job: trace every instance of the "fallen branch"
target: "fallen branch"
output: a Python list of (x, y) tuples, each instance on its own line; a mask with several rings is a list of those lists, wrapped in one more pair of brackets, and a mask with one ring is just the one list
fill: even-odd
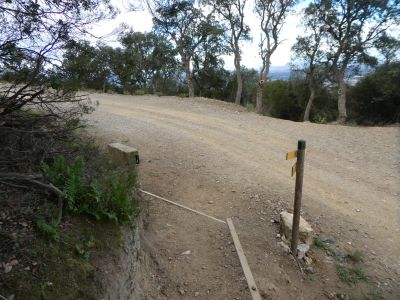
[(62, 218), (63, 210), (64, 202), (63, 204), (64, 193), (58, 188), (51, 183), (47, 184), (38, 180), (42, 178), (42, 174), (32, 174), (10, 173), (0, 173), (0, 183), (8, 185), (17, 188), (29, 188), (26, 186), (22, 186), (14, 183), (15, 181), (24, 183), (32, 186), (39, 187), (48, 191), (54, 194), (58, 197), (58, 214), (56, 222), (56, 225), (58, 225)]

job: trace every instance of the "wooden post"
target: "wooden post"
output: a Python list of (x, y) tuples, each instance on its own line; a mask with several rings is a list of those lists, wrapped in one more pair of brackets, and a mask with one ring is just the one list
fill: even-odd
[(296, 181), (295, 186), (294, 205), (294, 209), (292, 227), (292, 234), (291, 247), (292, 253), (295, 257), (297, 254), (297, 250), (299, 230), (300, 216), (301, 205), (302, 195), (303, 177), (304, 171), (304, 161), (306, 145), (306, 141), (302, 140), (299, 140), (298, 143), (297, 155), (296, 170)]

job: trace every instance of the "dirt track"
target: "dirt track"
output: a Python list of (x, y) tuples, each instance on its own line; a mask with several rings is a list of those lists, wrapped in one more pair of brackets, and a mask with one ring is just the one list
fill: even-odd
[[(303, 202), (303, 216), (310, 221), (318, 234), (327, 234), (335, 239), (334, 247), (345, 252), (360, 250), (364, 253), (365, 268), (387, 299), (398, 299), (400, 292), (400, 183), (400, 131), (399, 127), (383, 128), (364, 128), (298, 123), (265, 117), (244, 111), (241, 107), (217, 101), (200, 98), (190, 100), (172, 97), (132, 96), (93, 94), (91, 99), (100, 101), (99, 109), (89, 118), (105, 141), (122, 141), (138, 148), (141, 156), (140, 179), (142, 188), (194, 208), (221, 219), (232, 217), (259, 288), (267, 299), (322, 299), (330, 293), (345, 293), (359, 298), (366, 294), (370, 286), (351, 288), (337, 280), (333, 264), (325, 261), (324, 255), (315, 250), (314, 274), (302, 276), (294, 262), (284, 254), (277, 244), (278, 226), (270, 221), (278, 218), (279, 212), (292, 207), (294, 180), (290, 175), (292, 161), (285, 161), (285, 152), (295, 150), (298, 138), (307, 139), (307, 150)], [(156, 290), (148, 291), (148, 298), (185, 299), (249, 299), (247, 288), (228, 230), (225, 226), (153, 199), (149, 200), (149, 226), (145, 233), (145, 238), (159, 264), (157, 273), (148, 276)], [(190, 249), (191, 255), (180, 255)]]

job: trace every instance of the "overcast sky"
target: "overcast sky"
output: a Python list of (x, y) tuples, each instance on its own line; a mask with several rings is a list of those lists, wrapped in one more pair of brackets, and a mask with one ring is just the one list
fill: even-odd
[[(93, 28), (93, 32), (97, 35), (103, 35), (109, 33), (121, 23), (125, 23), (132, 27), (135, 31), (148, 32), (152, 30), (152, 18), (150, 13), (144, 8), (134, 11), (130, 11), (124, 2), (118, 4), (121, 14), (115, 19), (108, 21), (101, 22)], [(299, 24), (301, 16), (301, 8), (298, 8), (296, 12), (291, 13), (287, 18), (281, 32), (282, 43), (277, 49), (272, 58), (272, 66), (283, 66), (288, 64), (290, 60), (290, 50), (296, 38), (302, 32)], [(258, 52), (258, 47), (260, 36), (259, 19), (250, 6), (253, 1), (249, 0), (245, 17), (246, 24), (250, 26), (252, 41), (243, 43), (242, 50), (242, 65), (246, 67), (259, 69), (261, 64)], [(233, 56), (226, 56), (224, 59), (226, 68), (233, 69)]]

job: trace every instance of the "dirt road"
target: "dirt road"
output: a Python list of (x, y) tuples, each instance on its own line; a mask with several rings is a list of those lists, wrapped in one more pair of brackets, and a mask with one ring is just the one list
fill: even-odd
[[(235, 105), (201, 98), (189, 99), (170, 97), (132, 96), (93, 94), (91, 98), (100, 102), (100, 106), (89, 119), (106, 142), (121, 141), (139, 148), (141, 157), (140, 178), (142, 188), (224, 220), (228, 217), (232, 217), (257, 284), (266, 299), (322, 299), (340, 292), (361, 299), (374, 293), (383, 295), (388, 299), (399, 299), (400, 295), (400, 147), (400, 131), (399, 127), (381, 128), (365, 128), (299, 123), (259, 116)], [(183, 299), (250, 299), (247, 286), (226, 226), (148, 197), (149, 225), (144, 234), (146, 242), (153, 251), (152, 255), (158, 264), (157, 270), (148, 277), (155, 289), (147, 292), (148, 298)], [(359, 249), (363, 254), (363, 267), (370, 276), (369, 282), (352, 287), (338, 280), (335, 271), (335, 263), (320, 250), (313, 248), (314, 260), (312, 274), (302, 275), (293, 260), (285, 254), (277, 243), (278, 225), (270, 220), (279, 219), (279, 212), (292, 209), (294, 179), (290, 175), (292, 161), (285, 161), (285, 152), (295, 150), (299, 138), (307, 139), (307, 150), (302, 214), (313, 226), (317, 234), (327, 235), (335, 241), (332, 247), (338, 252), (349, 253)], [(188, 250), (190, 255), (181, 255)]]

